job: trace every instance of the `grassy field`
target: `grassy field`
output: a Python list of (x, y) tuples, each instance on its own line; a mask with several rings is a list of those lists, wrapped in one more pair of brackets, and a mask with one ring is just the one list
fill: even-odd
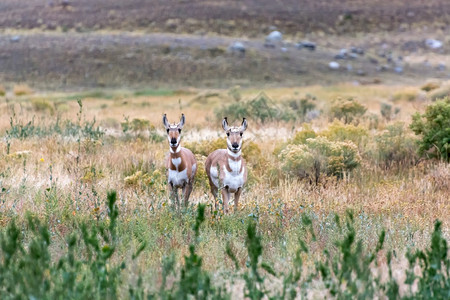
[[(449, 2), (444, 0), (374, 1), (351, 0), (259, 1), (112, 0), (78, 1), (4, 0), (0, 3), (0, 264), (0, 299), (393, 299), (450, 299), (450, 168), (449, 164), (450, 108), (450, 51)], [(227, 214), (214, 209), (204, 165), (208, 154), (227, 145), (220, 121), (224, 117), (237, 126), (245, 116), (249, 125), (244, 135), (243, 154), (250, 171), (237, 211)], [(164, 112), (173, 123), (184, 113), (186, 118), (181, 144), (193, 151), (199, 164), (190, 206), (177, 211), (168, 197), (164, 160), (169, 150), (162, 120)], [(265, 36), (276, 29), (284, 35), (281, 41), (268, 41)], [(315, 50), (297, 46), (304, 41), (315, 42)], [(246, 50), (232, 50), (238, 41)]]
[[(72, 285), (103, 277), (110, 289), (102, 290), (100, 282), (93, 297), (134, 297), (129, 292), (169, 297), (165, 285), (179, 291), (199, 288), (208, 277), (214, 288), (224, 287), (232, 298), (243, 298), (244, 293), (257, 295), (281, 293), (283, 282), (304, 297), (317, 298), (346, 295), (354, 282), (358, 294), (373, 285), (376, 295), (389, 295), (388, 282), (396, 282), (401, 296), (412, 296), (421, 286), (419, 279), (409, 283), (408, 249), (429, 249), (435, 220), (442, 220), (442, 240), (449, 240), (449, 197), (450, 167), (444, 160), (420, 158), (417, 152), (417, 138), (409, 127), (413, 112), (424, 112), (433, 95), (448, 93), (448, 82), (437, 81), (429, 93), (417, 85), (356, 85), (308, 86), (291, 88), (208, 90), (200, 89), (168, 90), (97, 90), (80, 93), (38, 93), (23, 85), (17, 85), (2, 97), (0, 131), (3, 139), (0, 163), (0, 222), (5, 242), (13, 219), (22, 234), (18, 239), (33, 262), (32, 245), (41, 232), (29, 223), (27, 215), (40, 220), (48, 229), (50, 242), (39, 248), (50, 256), (49, 263), (33, 274), (41, 272), (44, 280), (57, 284), (56, 261), (63, 259), (75, 249), (75, 257), (88, 266), (94, 261), (103, 275), (88, 272), (81, 262)], [(203, 166), (207, 154), (226, 144), (219, 122), (233, 104), (229, 121), (240, 122), (236, 109), (251, 109), (243, 150), (251, 172), (238, 212), (228, 215), (212, 210), (212, 200)], [(187, 117), (181, 144), (193, 150), (199, 162), (199, 170), (189, 207), (179, 212), (174, 210), (167, 196), (164, 160), (168, 147), (161, 121), (162, 114), (167, 113), (170, 120), (178, 119), (182, 111)], [(304, 137), (316, 137), (334, 147), (350, 144), (355, 166), (331, 171), (323, 171), (318, 180), (293, 168), (299, 158), (289, 156), (289, 147), (302, 147), (309, 144)], [(349, 267), (349, 278), (335, 270), (329, 278), (319, 272), (318, 261), (327, 264), (327, 258), (339, 259), (349, 254), (370, 272), (359, 279), (358, 267)], [(336, 114), (340, 103), (360, 103), (365, 111), (341, 118)], [(100, 241), (94, 242), (83, 234), (83, 228), (110, 228), (106, 235), (93, 231)], [(17, 293), (50, 294), (25, 282), (16, 288)], [(205, 221), (195, 221), (199, 204), (206, 204)], [(304, 272), (298, 282), (286, 280), (294, 269)], [(346, 244), (355, 251), (345, 255), (345, 243), (353, 231), (355, 243)], [(107, 192), (116, 191), (115, 205), (106, 203)], [(385, 230), (384, 248), (375, 250), (383, 230)], [(353, 220), (345, 226), (346, 213), (352, 210)], [(444, 266), (443, 280), (448, 282), (448, 265)], [(74, 247), (69, 240), (73, 235), (80, 237)], [(0, 293), (8, 297), (15, 294), (0, 288)], [(422, 273), (416, 268), (415, 275), (428, 273), (422, 264)], [(370, 253), (375, 253), (372, 260), (361, 259)], [(196, 222), (203, 223), (196, 231), (191, 229)], [(139, 256), (133, 257), (135, 252), (146, 244)], [(117, 206), (118, 218), (110, 217)], [(256, 236), (250, 231), (253, 223), (256, 227)], [(305, 243), (309, 251), (300, 251)], [(296, 252), (303, 262), (299, 266)], [(5, 286), (9, 278), (1, 277)], [(83, 280), (80, 274), (91, 274)], [(345, 258), (339, 265), (345, 268)], [(81, 297), (81, 292), (70, 297)]]

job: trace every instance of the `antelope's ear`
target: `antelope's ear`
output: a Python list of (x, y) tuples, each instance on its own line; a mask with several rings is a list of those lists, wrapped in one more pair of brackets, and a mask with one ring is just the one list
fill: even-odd
[(182, 114), (180, 121), (178, 125), (178, 126), (180, 129), (183, 128), (183, 127), (185, 123), (185, 116), (186, 115)]
[(229, 128), (227, 120), (227, 116), (226, 118), (225, 116), (222, 122), (222, 126), (225, 131), (228, 131)]
[(169, 127), (169, 123), (168, 120), (166, 116), (166, 114), (164, 114), (163, 117), (163, 123), (166, 129), (170, 128)]
[(246, 130), (247, 128), (247, 124), (248, 126), (246, 118), (243, 118), (243, 120), (240, 130), (242, 132)]

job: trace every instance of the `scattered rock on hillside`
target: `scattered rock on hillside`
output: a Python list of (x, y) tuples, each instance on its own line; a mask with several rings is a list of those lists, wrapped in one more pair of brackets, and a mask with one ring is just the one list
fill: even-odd
[(441, 41), (433, 39), (426, 39), (425, 42), (425, 44), (428, 48), (433, 49), (438, 49), (442, 47), (443, 45), (443, 43)]
[(238, 42), (234, 42), (229, 48), (229, 50), (233, 53), (238, 53), (244, 55), (245, 55), (246, 49), (246, 47), (242, 44), (244, 43)]
[(262, 45), (266, 48), (274, 48), (277, 46), (273, 43), (270, 42), (266, 42)]
[(359, 55), (364, 55), (365, 52), (364, 49), (363, 49), (359, 47), (351, 47), (350, 49), (351, 53)]
[(358, 70), (357, 70), (356, 74), (359, 76), (365, 76), (366, 74), (366, 72), (364, 70), (360, 69)]
[(399, 74), (403, 73), (403, 67), (401, 66), (396, 66), (394, 69), (395, 72)]
[(446, 69), (446, 65), (443, 63), (439, 63), (436, 69), (439, 71), (445, 71)]
[(329, 68), (333, 70), (336, 70), (340, 68), (340, 67), (339, 63), (338, 63), (334, 61), (333, 61), (329, 63)]
[(300, 42), (296, 44), (296, 48), (300, 49), (305, 48), (311, 51), (317, 50), (316, 49), (316, 44), (312, 42), (308, 41), (304, 41)]
[(378, 60), (372, 57), (369, 58), (370, 63), (375, 64), (375, 65), (379, 63)]
[(282, 41), (283, 37), (282, 33), (278, 31), (272, 31), (271, 33), (266, 36), (266, 42), (274, 43)]
[(21, 37), (19, 35), (15, 35), (11, 37), (10, 40), (12, 42), (19, 42)]

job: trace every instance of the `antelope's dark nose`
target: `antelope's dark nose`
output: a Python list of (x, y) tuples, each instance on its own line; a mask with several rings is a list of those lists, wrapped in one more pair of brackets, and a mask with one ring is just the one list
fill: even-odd
[(175, 145), (177, 143), (177, 139), (175, 138), (171, 138), (171, 144)]
[(235, 150), (236, 149), (239, 147), (238, 143), (233, 143), (232, 146)]

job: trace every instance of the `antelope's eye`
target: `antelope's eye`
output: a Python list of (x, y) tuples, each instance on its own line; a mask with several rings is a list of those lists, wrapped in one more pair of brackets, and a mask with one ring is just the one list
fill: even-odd
[(167, 133), (169, 133), (169, 129), (167, 129)]
[(229, 132), (225, 133), (228, 135), (226, 136), (230, 136), (230, 133)]
[(241, 131), (240, 134), (241, 138), (243, 135), (243, 133)]
[(181, 129), (178, 129), (178, 132), (181, 133)]

